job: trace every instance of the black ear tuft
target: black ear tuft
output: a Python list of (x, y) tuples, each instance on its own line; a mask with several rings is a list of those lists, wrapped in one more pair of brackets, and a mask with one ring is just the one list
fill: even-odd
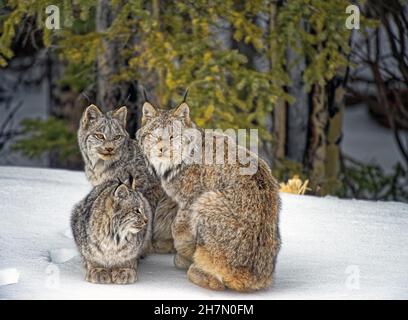
[(128, 180), (128, 184), (130, 187), (131, 188), (132, 188), (134, 181), (134, 180), (133, 176), (129, 173)]
[(182, 104), (183, 103), (185, 103), (186, 102), (189, 91), (189, 88), (187, 88), (183, 96)]

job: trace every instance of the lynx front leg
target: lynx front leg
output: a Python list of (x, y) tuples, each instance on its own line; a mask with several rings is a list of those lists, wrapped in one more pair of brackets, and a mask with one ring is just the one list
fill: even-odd
[(86, 278), (85, 276), (86, 281), (93, 283), (106, 284), (112, 283), (111, 278), (110, 270), (102, 267), (96, 266), (88, 262), (85, 263), (86, 271)]
[(137, 262), (136, 260), (128, 263), (123, 266), (119, 267), (113, 268), (111, 273), (112, 279), (112, 283), (117, 284), (130, 284), (136, 282), (137, 278)]
[(153, 237), (152, 242), (153, 252), (158, 253), (175, 253), (174, 243), (172, 235), (172, 231), (171, 227), (173, 223), (177, 213), (178, 209), (177, 204), (168, 197), (164, 196), (160, 201), (156, 208), (154, 222), (153, 233)]
[(174, 263), (177, 268), (184, 269), (188, 269), (192, 263), (196, 244), (195, 238), (191, 232), (190, 219), (188, 210), (180, 209), (178, 212), (172, 227), (172, 232), (174, 240), (174, 246), (177, 252), (174, 259)]

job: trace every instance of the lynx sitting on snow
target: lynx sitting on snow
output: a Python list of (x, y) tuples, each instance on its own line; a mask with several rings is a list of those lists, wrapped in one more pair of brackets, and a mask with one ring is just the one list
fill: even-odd
[(126, 284), (135, 282), (137, 278), (137, 270), (138, 258), (148, 251), (152, 233), (152, 215), (149, 203), (140, 192), (135, 191), (135, 183), (129, 182), (129, 185), (116, 181), (107, 181), (93, 188), (91, 192), (74, 208), (71, 219), (72, 232), (79, 251), (84, 260), (86, 271), (86, 280), (95, 283), (105, 283)]
[[(245, 148), (238, 148), (258, 164), (257, 170), (251, 174), (242, 174), (239, 164), (205, 162), (205, 154), (196, 151), (205, 148), (204, 141), (218, 136), (204, 137), (204, 131), (196, 126), (190, 119), (188, 105), (184, 102), (174, 110), (159, 110), (147, 101), (143, 106), (142, 126), (137, 133), (137, 139), (149, 163), (151, 170), (160, 177), (163, 189), (178, 205), (178, 212), (172, 228), (175, 247), (177, 251), (174, 262), (177, 267), (188, 269), (188, 278), (197, 285), (216, 290), (228, 288), (239, 291), (252, 291), (267, 287), (271, 282), (280, 245), (278, 218), (280, 203), (278, 192), (279, 187), (266, 163)], [(191, 157), (194, 152), (197, 157), (191, 162)]]

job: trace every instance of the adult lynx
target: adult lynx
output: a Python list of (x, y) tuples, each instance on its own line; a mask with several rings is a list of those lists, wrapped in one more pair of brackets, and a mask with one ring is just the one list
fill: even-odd
[[(219, 163), (206, 161), (204, 152), (192, 162), (190, 157), (196, 150), (205, 149), (204, 141), (210, 139), (211, 144), (219, 135), (204, 137), (204, 131), (196, 126), (190, 119), (188, 106), (184, 101), (178, 108), (171, 110), (159, 110), (146, 101), (143, 107), (143, 125), (137, 134), (137, 138), (152, 170), (161, 178), (163, 188), (170, 197), (176, 201), (179, 207), (172, 231), (176, 250), (175, 265), (181, 268), (188, 268), (188, 278), (197, 285), (216, 290), (228, 288), (240, 291), (251, 291), (267, 287), (271, 282), (280, 245), (278, 218), (280, 203), (277, 184), (267, 164), (245, 148), (238, 147), (239, 151), (244, 153), (258, 164), (258, 168), (251, 174), (242, 175), (239, 164), (227, 162)], [(222, 147), (231, 142), (226, 137)]]

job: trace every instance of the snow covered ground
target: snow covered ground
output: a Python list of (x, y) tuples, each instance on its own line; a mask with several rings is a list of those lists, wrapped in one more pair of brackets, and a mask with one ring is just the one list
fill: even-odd
[(173, 267), (171, 255), (151, 255), (141, 262), (138, 282), (132, 285), (97, 285), (84, 282), (82, 266), (69, 231), (69, 217), (72, 206), (84, 196), (90, 188), (82, 172), (11, 167), (0, 167), (0, 299), (156, 299), (361, 299), (408, 299), (408, 204), (373, 202), (299, 196), (283, 194), (283, 209), (281, 213), (281, 230), (283, 245), (279, 256), (274, 285), (267, 290), (248, 294), (242, 294), (229, 291), (215, 292), (197, 287), (188, 281), (184, 272)]

